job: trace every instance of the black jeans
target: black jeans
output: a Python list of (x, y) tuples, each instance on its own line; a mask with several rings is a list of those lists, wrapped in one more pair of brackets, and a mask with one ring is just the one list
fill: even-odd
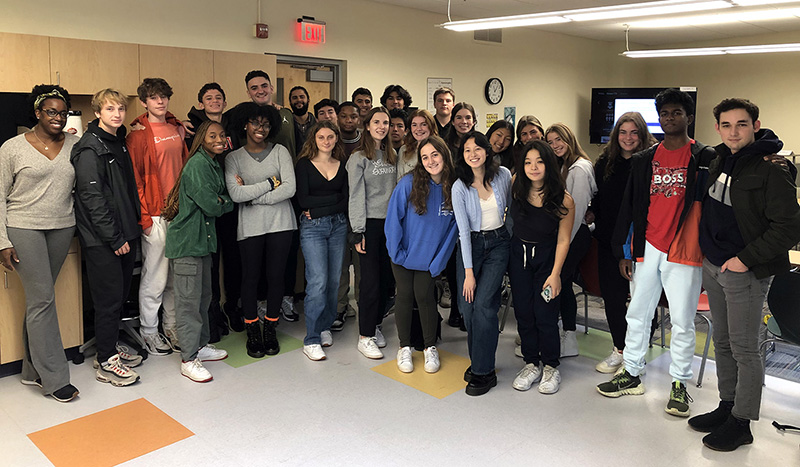
[(129, 294), (136, 253), (137, 242), (129, 242), (131, 250), (126, 254), (118, 256), (107, 246), (88, 247), (81, 251), (86, 262), (88, 283), (94, 307), (96, 345), (98, 362), (102, 363), (106, 361), (117, 353), (116, 346), (119, 336), (119, 325), (123, 306)]
[[(532, 363), (537, 365), (541, 362), (554, 368), (559, 365), (560, 347), (560, 340), (558, 328), (558, 315), (560, 295), (545, 303), (541, 295), (545, 281), (552, 272), (554, 263), (556, 242), (532, 244), (524, 242), (516, 237), (512, 237), (508, 270), (512, 291), (515, 315), (517, 320), (523, 356), (526, 363)], [(562, 295), (564, 289), (562, 284)]]
[(572, 287), (576, 272), (579, 264), (588, 251), (591, 244), (591, 233), (586, 225), (581, 225), (571, 243), (569, 251), (562, 268), (561, 276), (562, 290), (560, 295), (561, 299), (561, 303), (560, 307), (563, 329), (566, 331), (576, 331), (577, 301)]
[(435, 345), (439, 320), (438, 310), (434, 294), (435, 282), (429, 271), (420, 271), (410, 270), (395, 264), (391, 264), (397, 287), (397, 292), (395, 306), (395, 317), (400, 347), (412, 346), (411, 337), (412, 317), (415, 299), (419, 309), (419, 315), (425, 348)]
[(246, 320), (253, 320), (258, 318), (257, 307), (257, 298), (262, 269), (265, 269), (265, 280), (267, 288), (267, 319), (271, 321), (277, 321), (280, 315), (281, 302), (284, 290), (284, 273), (294, 230), (289, 230), (261, 235), (244, 239), (239, 242), (242, 265), (242, 272), (241, 293), (243, 313)]
[(608, 324), (614, 345), (621, 352), (624, 348), (627, 326), (626, 315), (627, 309), (627, 301), (630, 289), (630, 282), (621, 275), (619, 269), (619, 261), (614, 257), (611, 246), (607, 244), (598, 243), (598, 268), (599, 282)]
[(384, 231), (385, 219), (367, 219), (364, 235), (366, 253), (359, 256), (361, 275), (359, 287), (359, 332), (362, 337), (374, 337), (376, 328), (382, 321), (388, 299), (388, 290), (393, 279), (390, 259), (386, 245), (386, 239)]

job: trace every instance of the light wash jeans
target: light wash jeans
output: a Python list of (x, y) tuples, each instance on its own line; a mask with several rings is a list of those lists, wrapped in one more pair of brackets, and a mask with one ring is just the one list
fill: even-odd
[(646, 242), (643, 262), (634, 262), (633, 279), (631, 283), (631, 298), (626, 317), (628, 327), (625, 340), (624, 359), (625, 368), (631, 375), (638, 376), (643, 370), (645, 363), (645, 355), (649, 347), (651, 323), (663, 289), (669, 303), (669, 310), (672, 327), (670, 349), (671, 363), (669, 372), (674, 381), (686, 382), (692, 378), (692, 363), (695, 347), (695, 318), (702, 280), (702, 267), (667, 262), (667, 255)]
[(304, 341), (305, 345), (320, 344), (320, 332), (330, 329), (337, 315), (337, 298), (343, 259), (346, 246), (347, 220), (345, 214), (340, 213), (309, 220), (305, 215), (300, 215), (300, 242), (305, 260), (306, 295), (304, 301), (304, 310), (307, 333)]

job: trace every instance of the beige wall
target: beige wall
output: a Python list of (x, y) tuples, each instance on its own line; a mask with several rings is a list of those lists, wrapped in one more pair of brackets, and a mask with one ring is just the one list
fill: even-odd
[[(256, 0), (237, 0), (221, 3), (215, 0), (141, 0), (137, 2), (105, 2), (101, 8), (94, 1), (49, 2), (46, 11), (36, 2), (5, 0), (0, 17), (0, 31), (147, 44), (339, 59), (347, 61), (347, 94), (359, 86), (366, 86), (379, 96), (385, 84), (400, 83), (410, 91), (417, 105), (425, 107), (426, 77), (453, 77), (457, 100), (471, 102), (478, 110), (479, 128), (484, 129), (486, 112), (502, 114), (504, 106), (517, 106), (517, 117), (533, 112), (546, 125), (562, 120), (573, 128), (589, 153), (595, 156), (600, 148), (588, 144), (589, 101), (592, 87), (688, 85), (698, 86), (698, 139), (713, 145), (717, 140), (709, 110), (723, 97), (737, 95), (750, 98), (762, 107), (764, 124), (776, 130), (790, 148), (800, 149), (800, 136), (795, 136), (789, 127), (796, 119), (787, 105), (798, 95), (793, 84), (800, 69), (796, 54), (633, 60), (617, 56), (624, 48), (623, 43), (610, 43), (521, 28), (504, 30), (502, 46), (474, 42), (471, 33), (455, 33), (432, 26), (445, 20), (444, 16), (371, 2), (356, 0), (316, 1), (306, 0), (262, 1), (262, 21), (270, 26), (270, 39), (262, 40), (252, 38), (252, 26), (256, 21)], [(306, 14), (327, 22), (328, 43), (320, 45), (304, 44), (294, 41), (295, 18)], [(483, 98), (484, 82), (495, 75), (505, 83), (506, 94), (500, 105), (490, 106)], [(782, 34), (763, 39), (770, 42), (799, 41), (799, 34)], [(745, 42), (755, 42), (761, 38), (746, 38)]]

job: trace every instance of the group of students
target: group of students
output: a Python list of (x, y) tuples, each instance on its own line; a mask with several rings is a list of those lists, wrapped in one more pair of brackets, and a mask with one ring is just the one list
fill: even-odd
[[(326, 359), (324, 348), (333, 344), (332, 330), (341, 329), (345, 311), (339, 305), (343, 282), (349, 283), (349, 246), (357, 252), (358, 351), (371, 360), (384, 357), (381, 324), (393, 291), (399, 347), (396, 358), (399, 372), (413, 372), (413, 348), (423, 349), (426, 373), (439, 371), (437, 281), (442, 274), (453, 292), (451, 319), (465, 326), (471, 365), (464, 374), (467, 395), (483, 395), (496, 385), (495, 358), (498, 341), (498, 316), (505, 274), (510, 282), (520, 341), (516, 352), (526, 363), (511, 383), (515, 389), (554, 394), (560, 387), (559, 359), (578, 354), (575, 326), (577, 306), (571, 284), (578, 264), (590, 246), (592, 224), (598, 245), (601, 288), (615, 349), (596, 369), (616, 376), (596, 389), (608, 397), (645, 392), (641, 380), (653, 313), (663, 286), (669, 300), (673, 326), (671, 374), (674, 380), (666, 412), (685, 417), (690, 413), (685, 383), (690, 378), (694, 339), (693, 311), (700, 291), (703, 254), (721, 272), (754, 269), (763, 300), (768, 277), (780, 271), (800, 225), (797, 203), (775, 209), (755, 228), (741, 228), (727, 210), (743, 191), (721, 177), (732, 170), (728, 161), (708, 192), (723, 209), (704, 199), (709, 164), (720, 152), (689, 139), (686, 129), (695, 112), (690, 96), (672, 88), (655, 98), (666, 139), (657, 145), (640, 114), (627, 112), (616, 123), (606, 147), (594, 167), (569, 127), (559, 122), (545, 129), (534, 115), (522, 117), (517, 125), (498, 121), (484, 134), (477, 131), (475, 110), (446, 87), (435, 92), (436, 114), (408, 108), (412, 97), (399, 85), (387, 86), (379, 107), (371, 107), (371, 92), (360, 87), (349, 102), (322, 101), (315, 120), (307, 118), (308, 92), (299, 86), (290, 91), (291, 115), (271, 103), (272, 86), (266, 73), (256, 70), (244, 78), (252, 100), (224, 113), (225, 93), (215, 82), (202, 87), (188, 122), (180, 122), (166, 110), (172, 90), (162, 78), (145, 78), (137, 94), (146, 111), (125, 134), (126, 96), (106, 88), (91, 99), (96, 117), (80, 140), (64, 131), (70, 95), (60, 86), (37, 85), (31, 94), (38, 125), (0, 147), (0, 187), (6, 195), (0, 232), (0, 258), (5, 267), (19, 270), (27, 297), (23, 383), (37, 385), (60, 402), (73, 399), (79, 392), (70, 382), (58, 332), (52, 288), (77, 224), (95, 313), (97, 380), (122, 387), (136, 382), (142, 357), (117, 344), (120, 315), (129, 292), (137, 246), (141, 237), (143, 265), (139, 296), (143, 338), (149, 353), (160, 355), (181, 350), (181, 374), (199, 383), (213, 379), (203, 362), (224, 359), (228, 353), (211, 345), (214, 333), (247, 330), (246, 352), (255, 359), (281, 351), (275, 328), (280, 316), (297, 321), (285, 306), (285, 277), (297, 242), (305, 257), (305, 355), (313, 361)], [(718, 414), (693, 424), (705, 429), (757, 418), (751, 388), (734, 422), (727, 421), (740, 388), (727, 377)], [(715, 330), (718, 352), (720, 373), (742, 365), (733, 330)], [(776, 160), (761, 167), (776, 191), (794, 187), (788, 172)], [(720, 114), (745, 109), (758, 132), (757, 106), (735, 100), (714, 110), (719, 129)], [(225, 317), (219, 312), (219, 247), (225, 270)], [(708, 291), (712, 309), (725, 307), (726, 285)], [(780, 143), (770, 131), (768, 144), (759, 139), (759, 155), (778, 151)], [(418, 317), (423, 343), (414, 343), (412, 325)], [(162, 327), (167, 338), (158, 333), (158, 308), (163, 307)], [(755, 235), (761, 241), (750, 253), (748, 244)], [(222, 238), (235, 232), (236, 248)]]

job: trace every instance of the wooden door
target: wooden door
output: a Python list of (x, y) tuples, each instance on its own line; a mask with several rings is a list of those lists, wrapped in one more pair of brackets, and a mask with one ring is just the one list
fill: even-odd
[[(309, 94), (309, 112), (314, 113), (313, 106), (319, 101), (326, 98), (331, 98), (332, 94), (332, 87), (333, 83), (308, 81), (307, 76), (309, 67), (305, 65), (292, 64), (288, 63), (279, 63), (277, 66), (277, 73), (281, 98), (279, 101), (277, 88), (274, 100), (284, 106), (289, 106), (289, 93), (292, 87), (299, 85), (307, 89)], [(331, 70), (330, 66), (315, 67), (324, 70)]]

